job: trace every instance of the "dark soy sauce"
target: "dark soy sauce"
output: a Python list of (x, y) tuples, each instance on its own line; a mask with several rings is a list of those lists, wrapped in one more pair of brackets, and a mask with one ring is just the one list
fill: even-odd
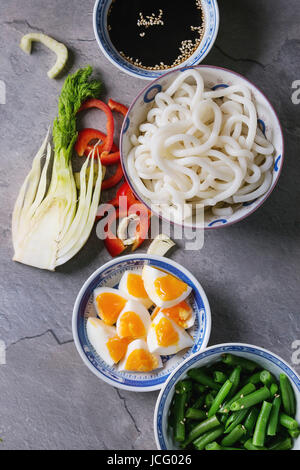
[(201, 0), (113, 0), (108, 13), (107, 24), (111, 42), (120, 54), (130, 62), (143, 68), (152, 69), (166, 69), (180, 64), (193, 54), (202, 39), (204, 24)]

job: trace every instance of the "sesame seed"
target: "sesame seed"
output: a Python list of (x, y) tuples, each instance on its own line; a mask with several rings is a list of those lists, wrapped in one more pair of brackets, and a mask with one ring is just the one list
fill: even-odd
[[(189, 59), (193, 55), (200, 44), (203, 37), (205, 25), (205, 21), (202, 4), (201, 0), (195, 0), (195, 4), (197, 9), (202, 11), (202, 25), (198, 26), (190, 25), (190, 29), (196, 37), (193, 39), (186, 39), (181, 42), (178, 48), (178, 55), (173, 62), (167, 64), (162, 61), (150, 66), (143, 64), (143, 59), (126, 54), (122, 51), (119, 52), (124, 59), (135, 66), (148, 70), (154, 71), (165, 70), (178, 66)], [(168, 27), (168, 14), (164, 13), (163, 9), (159, 9), (158, 12), (152, 13), (148, 15), (144, 15), (142, 11), (136, 11), (137, 19), (137, 26), (142, 29), (137, 36), (137, 40), (146, 36), (147, 29), (152, 27), (159, 26), (161, 31)]]

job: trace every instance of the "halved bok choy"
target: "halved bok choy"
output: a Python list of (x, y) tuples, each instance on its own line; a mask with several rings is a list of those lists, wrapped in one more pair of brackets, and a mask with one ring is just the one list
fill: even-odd
[[(43, 269), (53, 270), (70, 259), (80, 250), (87, 240), (94, 224), (100, 197), (102, 178), (102, 166), (98, 155), (98, 164), (94, 163), (94, 149), (92, 158), (87, 158), (80, 171), (80, 190), (77, 192), (72, 169), (71, 160), (73, 149), (77, 136), (76, 125), (76, 114), (83, 102), (89, 97), (97, 97), (99, 93), (101, 84), (97, 81), (89, 81), (92, 71), (91, 67), (86, 67), (69, 76), (64, 83), (59, 100), (58, 115), (53, 124), (53, 140), (54, 148), (52, 151), (50, 131), (33, 161), (32, 167), (21, 188), (14, 208), (12, 222), (12, 231), (14, 250), (13, 260)], [(50, 184), (46, 179), (52, 164)]]

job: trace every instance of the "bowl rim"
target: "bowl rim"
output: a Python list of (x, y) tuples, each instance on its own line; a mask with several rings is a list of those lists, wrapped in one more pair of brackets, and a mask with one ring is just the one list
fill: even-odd
[[(239, 73), (227, 68), (212, 65), (198, 64), (199, 65), (187, 66), (172, 70), (167, 72), (146, 85), (137, 95), (131, 103), (121, 128), (119, 143), (120, 153), (120, 159), (123, 172), (126, 180), (137, 199), (145, 205), (150, 210), (149, 206), (136, 191), (130, 179), (125, 166), (125, 159), (123, 145), (123, 137), (127, 129), (127, 120), (130, 113), (138, 100), (158, 81), (171, 74), (189, 69), (209, 69), (225, 71), (249, 83), (264, 98), (271, 109), (278, 124), (282, 149), (279, 169), (276, 178), (267, 192), (259, 203), (253, 207), (245, 214), (233, 221), (222, 224), (207, 226), (200, 230), (210, 230), (219, 229), (223, 227), (228, 227), (241, 221), (248, 217), (259, 209), (269, 197), (277, 185), (281, 174), (285, 158), (285, 147), (284, 136), (282, 126), (277, 113), (274, 107), (263, 91), (249, 79)], [(164, 221), (180, 227), (185, 227), (184, 223), (175, 222), (171, 221), (164, 216), (153, 212), (154, 215)], [(192, 229), (198, 229), (194, 226), (191, 226)]]
[[(84, 351), (79, 338), (77, 326), (77, 321), (80, 303), (83, 296), (90, 283), (102, 272), (120, 261), (125, 262), (128, 260), (140, 259), (161, 261), (174, 267), (182, 271), (194, 284), (197, 288), (203, 302), (205, 308), (206, 318), (206, 329), (201, 347), (202, 350), (205, 350), (211, 334), (211, 311), (208, 299), (202, 286), (195, 276), (186, 268), (175, 261), (165, 257), (156, 255), (152, 255), (144, 253), (130, 254), (114, 258), (101, 266), (90, 275), (84, 283), (78, 293), (74, 304), (72, 316), (72, 333), (75, 345), (78, 352), (85, 365), (99, 378), (110, 385), (125, 390), (136, 392), (144, 392), (160, 390), (164, 385), (169, 376), (166, 376), (165, 381), (157, 385), (136, 387), (132, 385), (125, 385), (115, 381), (104, 375), (91, 364)], [(193, 353), (190, 357), (194, 356)]]
[[(104, 46), (101, 41), (98, 33), (97, 22), (96, 20), (97, 18), (98, 5), (101, 0), (95, 0), (93, 11), (93, 25), (94, 35), (100, 49), (106, 58), (115, 66), (120, 70), (125, 73), (133, 77), (138, 78), (142, 80), (146, 80), (150, 82), (154, 79), (160, 78), (164, 73), (164, 71), (158, 71), (157, 74), (158, 74), (156, 78), (150, 77), (146, 75), (139, 74), (131, 70), (129, 70), (115, 60), (109, 52)], [(201, 63), (209, 53), (214, 45), (219, 31), (220, 21), (220, 15), (219, 8), (217, 0), (210, 0), (210, 3), (214, 3), (215, 13), (215, 30), (213, 35), (207, 48), (197, 63)], [(178, 66), (169, 69), (167, 70), (172, 71), (179, 70), (183, 66), (188, 64), (190, 57), (183, 62)], [(194, 53), (199, 49), (200, 45), (197, 48)], [(141, 67), (139, 70), (143, 70)], [(147, 71), (147, 69), (144, 70)]]
[[(300, 376), (290, 364), (275, 353), (265, 348), (248, 343), (236, 342), (230, 343), (223, 343), (212, 345), (201, 351), (196, 353), (191, 356), (187, 358), (172, 371), (168, 378), (164, 383), (157, 398), (154, 413), (153, 423), (155, 440), (156, 445), (158, 450), (163, 450), (160, 444), (160, 440), (158, 434), (158, 411), (163, 395), (168, 384), (172, 379), (175, 374), (190, 361), (192, 361), (197, 357), (203, 355), (208, 351), (221, 348), (228, 347), (243, 347), (248, 348), (255, 349), (262, 352), (272, 356), (278, 361), (286, 367), (296, 378), (299, 383), (299, 385), (294, 384), (298, 389), (299, 396), (300, 396)], [(277, 366), (281, 368), (280, 364), (276, 364)], [(253, 354), (250, 350), (248, 354)], [(264, 359), (269, 360), (268, 357)], [(198, 362), (197, 360), (195, 364)]]

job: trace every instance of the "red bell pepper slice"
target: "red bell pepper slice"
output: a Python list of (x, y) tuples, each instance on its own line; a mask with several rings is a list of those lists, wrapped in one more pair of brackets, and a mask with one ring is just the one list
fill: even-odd
[(99, 99), (91, 98), (84, 102), (80, 108), (78, 112), (88, 109), (92, 108), (96, 108), (102, 110), (106, 114), (107, 120), (106, 126), (107, 132), (107, 137), (101, 145), (99, 150), (102, 152), (110, 152), (112, 148), (113, 144), (114, 130), (114, 121), (111, 109), (108, 105)]
[[(102, 132), (96, 129), (86, 128), (78, 132), (77, 140), (74, 147), (76, 152), (80, 157), (84, 155), (88, 157), (94, 146), (88, 144), (92, 140), (97, 139), (105, 142), (107, 136)], [(113, 153), (102, 152), (100, 158), (102, 164), (106, 166), (115, 164), (119, 162), (120, 158), (120, 154), (117, 147), (114, 143), (112, 146)], [(98, 143), (97, 148), (101, 147)], [(97, 155), (95, 152), (95, 159)]]
[(117, 111), (123, 115), (125, 117), (128, 111), (128, 108), (124, 105), (111, 99), (109, 99), (108, 104), (109, 108), (113, 111)]
[(115, 173), (110, 177), (106, 179), (102, 182), (102, 186), (101, 186), (103, 190), (111, 188), (121, 181), (122, 177), (124, 176), (122, 168), (121, 163), (119, 162), (116, 169)]
[(113, 211), (111, 215), (108, 216), (108, 219), (106, 227), (105, 225), (106, 237), (104, 243), (107, 250), (113, 258), (114, 257), (120, 255), (126, 248), (126, 247), (121, 239), (120, 239), (112, 232), (111, 227), (114, 222), (122, 216), (126, 216), (126, 214), (120, 214), (120, 213), (119, 209)]
[(129, 210), (129, 214), (133, 213), (139, 215), (139, 222), (137, 225), (135, 234), (136, 238), (132, 246), (132, 251), (135, 251), (143, 242), (146, 238), (150, 226), (151, 212), (147, 209), (145, 205), (136, 200), (136, 203), (131, 206)]
[(135, 197), (130, 187), (126, 181), (125, 181), (118, 189), (115, 197), (107, 203), (116, 207), (120, 207), (120, 198), (122, 197), (126, 198), (128, 208), (133, 204), (138, 202), (138, 201)]

